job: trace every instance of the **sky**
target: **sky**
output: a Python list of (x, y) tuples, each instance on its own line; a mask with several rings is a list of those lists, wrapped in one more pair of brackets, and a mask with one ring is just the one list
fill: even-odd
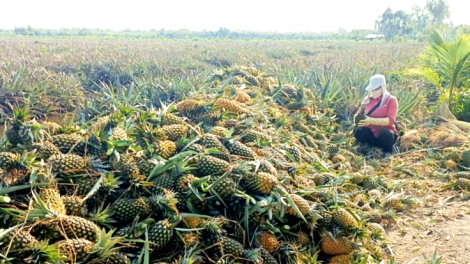
[[(222, 0), (151, 0), (147, 1), (139, 0), (126, 1), (112, 0), (82, 0), (78, 1), (62, 0), (0, 0), (0, 29), (11, 29), (30, 25), (34, 28), (58, 29), (63, 28), (94, 28), (118, 30), (129, 29), (135, 30), (166, 29), (185, 29), (197, 31), (203, 30), (214, 31), (223, 26), (231, 30), (270, 31), (285, 32), (319, 32), (336, 31), (342, 28), (348, 31), (355, 29), (373, 29), (376, 21), (381, 14), (389, 7), (394, 11), (401, 10), (411, 14), (414, 4), (424, 8), (426, 0), (292, 0), (285, 1), (247, 0), (226, 1)], [(464, 24), (470, 24), (470, 0), (448, 0), (451, 13), (450, 18), (455, 25)]]

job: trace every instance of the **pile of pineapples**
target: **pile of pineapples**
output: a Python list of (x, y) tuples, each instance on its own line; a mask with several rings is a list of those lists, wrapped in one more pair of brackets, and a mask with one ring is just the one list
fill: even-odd
[(203, 89), (187, 99), (172, 103), (159, 109), (117, 103), (107, 112), (81, 123), (67, 122), (63, 125), (49, 122), (40, 122), (30, 117), (27, 108), (14, 108), (14, 116), (9, 120), (0, 156), (0, 175), (3, 187), (0, 191), (1, 228), (0, 233), (0, 250), (2, 261), (20, 263), (139, 263), (147, 259), (152, 263), (273, 263), (352, 263), (367, 258), (371, 262), (380, 260), (389, 254), (383, 226), (394, 221), (396, 212), (414, 204), (413, 199), (403, 194), (388, 195), (386, 183), (373, 166), (366, 166), (358, 148), (349, 147), (350, 140), (335, 121), (332, 111), (315, 109), (315, 98), (308, 89), (278, 82), (254, 68), (236, 67), (217, 72), (209, 77)]

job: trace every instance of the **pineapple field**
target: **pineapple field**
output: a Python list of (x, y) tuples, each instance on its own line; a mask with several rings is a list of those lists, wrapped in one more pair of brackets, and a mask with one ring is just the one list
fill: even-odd
[[(426, 45), (417, 43), (337, 43), (297, 41), (160, 40), (156, 41), (17, 38), (0, 38), (0, 113), (2, 134), (0, 152), (0, 258), (2, 263), (126, 263), (144, 264), (243, 263), (289, 264), (300, 263), (440, 263), (468, 263), (470, 179), (470, 137), (464, 125), (446, 115), (446, 108), (436, 105), (442, 101), (442, 89), (411, 72), (423, 62)], [(398, 98), (398, 121), (402, 129), (392, 157), (384, 160), (379, 149), (355, 143), (353, 117), (358, 111), (370, 77), (380, 72), (386, 76), (390, 92)]]

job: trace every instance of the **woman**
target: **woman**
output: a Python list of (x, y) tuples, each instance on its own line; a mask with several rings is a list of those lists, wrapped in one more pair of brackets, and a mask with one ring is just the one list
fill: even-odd
[(398, 110), (398, 103), (396, 98), (387, 91), (385, 77), (379, 73), (370, 78), (369, 86), (365, 87), (368, 94), (361, 103), (361, 106), (358, 112), (358, 114), (363, 106), (365, 109), (366, 119), (362, 120), (358, 123), (358, 129), (356, 130), (355, 137), (358, 142), (381, 148), (386, 158), (392, 156), (392, 149), (398, 137), (398, 132), (395, 123)]

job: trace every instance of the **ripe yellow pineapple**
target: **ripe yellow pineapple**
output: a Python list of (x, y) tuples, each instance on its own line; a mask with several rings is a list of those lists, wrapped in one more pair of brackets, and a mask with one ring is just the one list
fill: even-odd
[(246, 181), (247, 189), (251, 191), (263, 194), (270, 194), (272, 190), (277, 183), (277, 177), (268, 173), (263, 172), (259, 172), (256, 174), (249, 175), (246, 177)]
[(176, 141), (181, 138), (186, 136), (188, 131), (188, 129), (186, 125), (176, 124), (172, 124), (174, 125), (167, 125), (162, 127), (161, 129), (168, 138), (168, 139), (172, 141)]
[(220, 109), (237, 114), (247, 114), (251, 112), (247, 110), (247, 106), (243, 104), (233, 100), (222, 98), (218, 98), (215, 102), (216, 109)]
[(349, 239), (345, 237), (335, 237), (335, 240), (334, 240), (328, 236), (324, 235), (322, 239), (321, 246), (322, 252), (328, 255), (332, 255), (349, 254), (355, 249), (356, 245)]
[(279, 241), (272, 235), (267, 232), (262, 232), (258, 237), (258, 242), (260, 246), (268, 252), (271, 253), (278, 249), (280, 245)]
[(334, 222), (343, 229), (347, 230), (353, 228), (357, 227), (358, 224), (356, 219), (351, 215), (351, 213), (346, 210), (341, 208), (342, 209), (339, 209), (334, 212), (332, 217)]
[[(305, 216), (305, 215), (309, 214), (310, 210), (310, 206), (307, 200), (300, 196), (295, 194), (289, 194), (290, 197), (301, 213), (301, 214)], [(293, 215), (297, 215), (296, 211), (291, 207), (290, 206), (287, 212)]]

